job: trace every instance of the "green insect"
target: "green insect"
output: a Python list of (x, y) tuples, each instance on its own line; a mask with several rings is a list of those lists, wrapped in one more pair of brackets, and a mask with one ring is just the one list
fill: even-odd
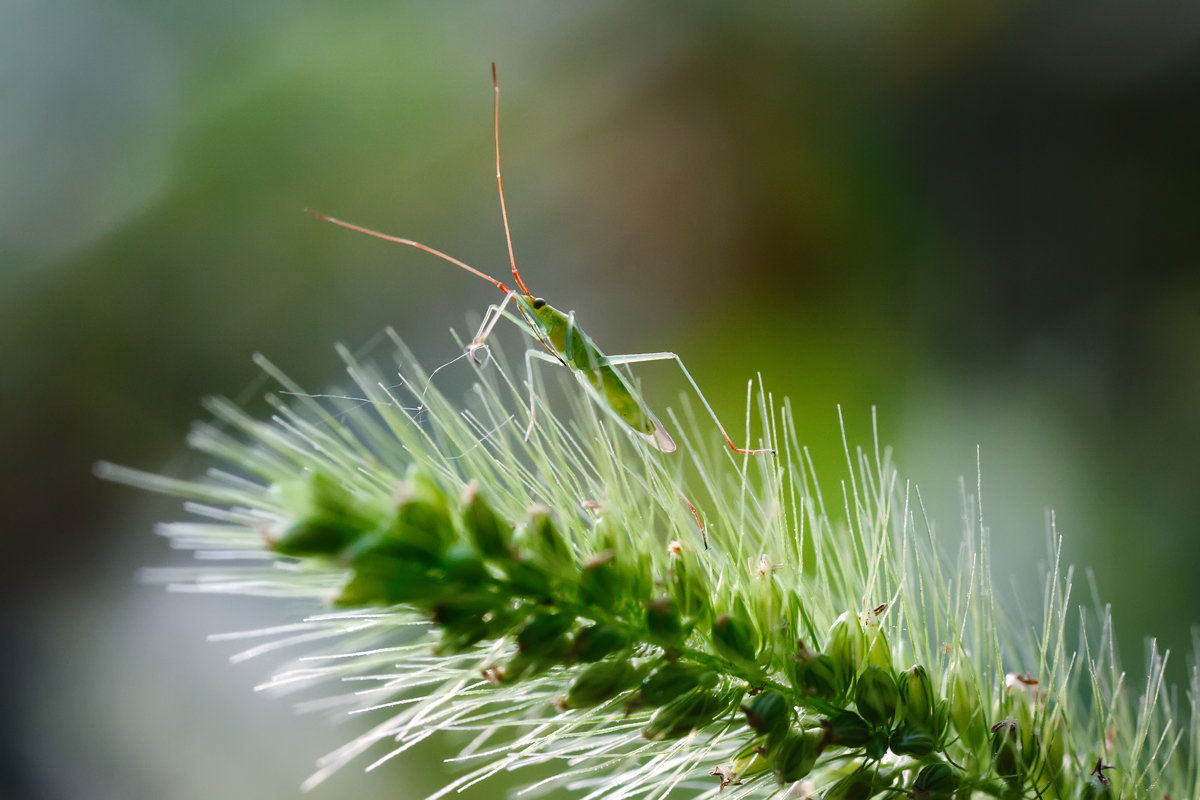
[(488, 337), (510, 302), (514, 304), (530, 335), (538, 340), (543, 349), (528, 349), (525, 356), (530, 396), (530, 421), (525, 435), (528, 440), (534, 426), (536, 409), (532, 375), (533, 360), (564, 366), (571, 370), (599, 405), (653, 447), (663, 452), (673, 452), (677, 445), (617, 367), (636, 363), (672, 360), (676, 362), (733, 451), (745, 454), (775, 453), (772, 449), (739, 448), (735, 445), (679, 356), (671, 352), (613, 355), (605, 355), (577, 324), (574, 311), (564, 313), (531, 293), (526, 287), (515, 262), (500, 170), (499, 119), (499, 87), (494, 63), (492, 73), (494, 92), (493, 114), (497, 183), (512, 273), (517, 289), (511, 288), (499, 280), (441, 251), (410, 239), (386, 234), (308, 210), (312, 216), (348, 229), (388, 241), (420, 249), (488, 281), (504, 293), (503, 302), (489, 306), (478, 331), (466, 349), (473, 358), (484, 348)]

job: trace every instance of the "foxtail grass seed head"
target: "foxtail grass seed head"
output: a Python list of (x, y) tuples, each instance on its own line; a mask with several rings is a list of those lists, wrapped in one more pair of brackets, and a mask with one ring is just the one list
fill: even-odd
[(859, 713), (870, 725), (881, 728), (889, 725), (895, 715), (899, 697), (895, 679), (890, 671), (874, 664), (868, 666), (858, 680), (855, 689), (855, 703)]
[(677, 661), (667, 661), (656, 668), (645, 678), (640, 687), (640, 699), (646, 706), (655, 707), (664, 705), (697, 688), (711, 689), (715, 687), (719, 678), (718, 672), (708, 667)]
[(840, 711), (828, 719), (822, 720), (823, 740), (825, 745), (857, 749), (865, 747), (871, 735), (871, 726), (860, 716), (852, 711)]
[(949, 800), (959, 788), (962, 782), (962, 777), (959, 771), (951, 765), (939, 761), (922, 767), (914, 780), (911, 793), (913, 800)]
[(886, 778), (884, 773), (879, 772), (869, 767), (864, 766), (835, 782), (823, 795), (824, 800), (867, 800), (889, 789), (892, 784)]
[(278, 486), (283, 504), (295, 509), (297, 515), (286, 522), (279, 536), (270, 537), (270, 548), (280, 555), (296, 557), (335, 557), (368, 530), (376, 525), (380, 517), (369, 513), (362, 501), (328, 475), (316, 472)]
[(620, 603), (625, 599), (622, 582), (628, 576), (623, 567), (615, 562), (615, 553), (611, 550), (604, 550), (591, 557), (584, 563), (579, 582), (579, 593), (582, 601), (587, 605), (608, 613), (616, 612)]
[(472, 542), (482, 556), (493, 560), (502, 561), (511, 557), (508, 544), (512, 534), (512, 530), (508, 522), (497, 515), (478, 491), (477, 484), (473, 482), (467, 485), (465, 492), (466, 507), (462, 515), (462, 519)]
[(717, 653), (727, 659), (739, 668), (745, 670), (755, 678), (762, 674), (756, 660), (758, 641), (757, 634), (749, 621), (740, 615), (736, 616), (729, 613), (721, 613), (714, 619), (711, 630), (713, 644)]
[(535, 613), (519, 631), (516, 637), (518, 652), (529, 658), (554, 658), (558, 660), (565, 656), (569, 646), (566, 634), (575, 622), (574, 616), (568, 613)]
[(884, 757), (888, 750), (889, 746), (889, 736), (886, 728), (873, 728), (870, 732), (864, 750), (865, 755), (872, 761), (878, 762)]
[(843, 694), (845, 689), (841, 674), (832, 657), (826, 654), (817, 654), (808, 659), (796, 658), (792, 665), (792, 686), (803, 696), (811, 700), (831, 700)]
[(892, 731), (889, 741), (889, 748), (894, 754), (920, 758), (930, 755), (937, 749), (937, 742), (931, 733), (925, 728), (914, 726), (908, 723), (902, 723)]
[(754, 731), (770, 740), (787, 730), (792, 723), (792, 713), (788, 700), (779, 691), (767, 690), (756, 695), (745, 702), (740, 709), (745, 713), (746, 724)]
[(671, 597), (661, 596), (646, 603), (646, 614), (645, 619), (647, 636), (650, 641), (668, 650), (673, 650), (681, 644), (685, 635), (684, 625), (677, 605)]
[(893, 669), (892, 654), (892, 649), (885, 630), (883, 629), (881, 616), (888, 606), (882, 605), (868, 611), (862, 615), (863, 628), (868, 642), (866, 660), (868, 665), (874, 665), (889, 671)]
[(671, 556), (667, 579), (668, 586), (682, 616), (700, 625), (709, 621), (714, 615), (712, 604), (712, 593), (707, 576), (708, 571), (693, 549), (686, 548), (676, 541), (672, 543), (677, 546), (668, 550)]
[(789, 733), (782, 741), (773, 757), (773, 768), (778, 781), (781, 786), (797, 781), (806, 777), (812, 772), (821, 750), (819, 736), (811, 731)]
[(621, 627), (609, 622), (598, 622), (586, 626), (577, 632), (573, 639), (570, 649), (570, 660), (587, 663), (596, 662), (609, 655), (625, 649), (631, 645), (629, 633)]
[[(682, 451), (673, 456), (648, 447), (581, 392), (568, 393), (568, 406), (535, 386), (536, 423), (528, 429), (528, 387), (507, 370), (502, 352), (476, 371), (477, 386), (466, 404), (447, 400), (395, 338), (402, 382), (342, 351), (363, 401), (325, 407), (261, 358), (290, 400), (270, 396), (276, 417), (260, 423), (225, 400), (210, 404), (217, 419), (188, 440), (219, 462), (201, 481), (182, 481), (102, 464), (102, 476), (186, 498), (199, 519), (162, 527), (176, 545), (202, 555), (202, 565), (153, 573), (187, 590), (289, 598), (281, 613), (308, 603), (307, 617), (259, 634), (277, 638), (254, 652), (318, 641), (299, 668), (282, 671), (268, 686), (326, 693), (326, 704), (371, 713), (381, 721), (323, 760), (308, 789), (366, 752), (377, 765), (441, 730), (447, 744), (475, 742), (458, 760), (466, 769), (446, 793), (498, 772), (550, 765), (554, 773), (532, 791), (561, 786), (604, 800), (684, 796), (842, 800), (1116, 800), (1200, 800), (1200, 673), (1193, 677), (1191, 726), (1162, 683), (1164, 656), (1153, 649), (1150, 674), (1138, 697), (1113, 656), (1107, 617), (1082, 631), (1078, 653), (1065, 644), (1069, 581), (1056, 567), (1047, 584), (1042, 624), (1013, 617), (991, 586), (986, 528), (968, 529), (955, 562), (936, 549), (918, 513), (919, 499), (880, 446), (852, 452), (843, 505), (819, 486), (789, 410), (759, 393), (746, 421), (776, 451), (733, 460), (702, 416), (670, 415)], [(878, 596), (894, 600), (862, 613), (846, 609)], [(1036, 664), (1041, 674), (1003, 670), (1017, 664)]]
[(561, 710), (594, 706), (609, 700), (635, 685), (639, 678), (639, 672), (625, 658), (611, 661), (600, 661), (589, 666), (574, 679), (565, 697), (558, 703)]
[(913, 666), (899, 674), (897, 684), (901, 706), (901, 714), (904, 720), (911, 725), (923, 728), (929, 727), (934, 713), (934, 693), (928, 674), (923, 666), (918, 664)]
[(719, 714), (727, 708), (727, 701), (715, 692), (700, 688), (696, 688), (677, 698), (656, 711), (641, 733), (645, 738), (652, 741), (677, 738), (685, 735), (698, 728), (706, 727), (714, 722)]
[(537, 505), (532, 507), (514, 535), (514, 544), (547, 572), (555, 573), (576, 568), (576, 562), (570, 548), (553, 519), (548, 509), (543, 506)]
[(836, 670), (839, 687), (843, 690), (852, 686), (859, 673), (866, 665), (867, 640), (856, 612), (844, 611), (835, 621), (829, 630), (827, 638), (828, 644), (827, 651)]
[(996, 723), (991, 729), (991, 745), (994, 771), (1009, 787), (1012, 792), (1020, 792), (1025, 778), (1021, 744), (1021, 734), (1018, 724), (1015, 720), (1009, 718)]

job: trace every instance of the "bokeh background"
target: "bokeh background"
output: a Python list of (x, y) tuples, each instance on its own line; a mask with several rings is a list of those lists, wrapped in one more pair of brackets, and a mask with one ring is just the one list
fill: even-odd
[[(0, 798), (291, 798), (316, 757), (352, 736), (355, 726), (294, 717), (290, 704), (251, 693), (271, 662), (225, 663), (235, 645), (206, 643), (206, 634), (278, 622), (289, 608), (173, 595), (137, 582), (140, 566), (181, 562), (150, 530), (176, 506), (92, 478), (97, 458), (183, 475), (195, 469), (181, 442), (204, 394), (256, 395), (251, 353), (261, 351), (314, 391), (343, 380), (332, 342), (361, 346), (390, 324), (431, 364), (454, 357), (449, 327), (468, 332), (495, 291), (418, 253), (324, 226), (300, 212), (306, 206), (428, 242), (495, 273), (505, 269), (504, 243), (492, 173), (490, 60), (501, 68), (504, 168), (516, 250), (533, 290), (578, 316), (606, 351), (678, 350), (727, 421), (737, 419), (755, 372), (777, 397), (787, 395), (827, 482), (844, 474), (836, 406), (842, 404), (852, 444), (870, 444), (872, 406), (906, 476), (918, 483), (943, 538), (960, 530), (959, 475), (973, 486), (980, 447), (985, 515), (995, 540), (997, 580), (1016, 604), (1035, 609), (1052, 508), (1070, 561), (1093, 570), (1133, 675), (1141, 674), (1144, 637), (1155, 636), (1179, 655), (1171, 676), (1182, 679), (1200, 554), (1200, 10), (1184, 2), (1062, 4), (358, 3), (9, 0), (0, 6), (0, 542)], [(440, 784), (441, 741), (369, 777), (350, 769), (312, 797), (422, 797)], [(675, 402), (684, 386), (670, 366), (641, 369), (646, 394), (660, 407)]]

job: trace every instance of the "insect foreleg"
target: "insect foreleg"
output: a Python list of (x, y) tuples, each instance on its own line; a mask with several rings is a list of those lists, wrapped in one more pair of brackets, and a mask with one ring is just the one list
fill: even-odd
[(714, 411), (709, 402), (679, 356), (672, 352), (659, 352), (655, 353), (604, 356), (604, 363), (611, 366), (657, 361), (665, 361), (674, 360), (681, 370), (732, 450), (737, 453), (752, 454), (775, 453), (774, 449), (768, 448), (758, 449), (740, 448), (735, 445)]
[[(556, 352), (551, 353), (532, 348), (526, 351), (525, 357), (527, 382), (529, 386), (529, 397), (530, 419), (525, 435), (526, 441), (530, 437), (535, 424), (536, 402), (536, 395), (533, 378), (533, 359), (568, 368), (576, 379), (578, 384), (595, 403), (602, 412), (628, 428), (630, 423), (622, 418), (613, 408), (609, 399), (588, 380), (586, 370), (569, 363)], [(589, 360), (594, 364), (600, 357), (594, 357)], [(572, 335), (569, 327), (567, 336), (569, 342)]]

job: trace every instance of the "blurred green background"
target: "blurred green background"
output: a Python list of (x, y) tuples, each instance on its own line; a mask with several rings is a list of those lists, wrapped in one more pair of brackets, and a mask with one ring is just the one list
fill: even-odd
[[(1188, 3), (1003, 4), (419, 3), (170, 2), (11, 0), (0, 7), (0, 409), (3, 599), (0, 614), (0, 798), (294, 798), (314, 759), (358, 730), (293, 715), (289, 702), (251, 695), (271, 663), (225, 664), (234, 646), (205, 643), (205, 634), (281, 621), (286, 606), (173, 596), (136, 582), (139, 566), (184, 562), (151, 533), (153, 521), (177, 516), (176, 505), (96, 481), (90, 471), (97, 458), (189, 475), (181, 440), (204, 394), (256, 393), (251, 354), (261, 350), (314, 391), (343, 380), (332, 342), (361, 345), (390, 324), (432, 365), (456, 355), (449, 327), (468, 333), (495, 290), (424, 255), (324, 226), (300, 212), (306, 206), (426, 242), (498, 274), (507, 261), (492, 171), (490, 60), (500, 65), (505, 180), (517, 255), (534, 292), (577, 312), (586, 330), (610, 353), (676, 349), (735, 430), (748, 380), (758, 371), (776, 397), (788, 395), (827, 484), (845, 474), (835, 405), (843, 405), (852, 444), (869, 444), (872, 405), (906, 477), (918, 482), (943, 539), (960, 531), (957, 476), (973, 486), (981, 447), (985, 516), (994, 536), (997, 583), (1034, 611), (1053, 508), (1069, 561), (1094, 569), (1133, 675), (1141, 675), (1143, 638), (1153, 634), (1180, 656), (1190, 649), (1200, 513), (1200, 11)], [(311, 797), (422, 797), (440, 784), (441, 741), (368, 777), (351, 768)], [(642, 368), (645, 393), (658, 408), (674, 402), (685, 386), (671, 366)]]

